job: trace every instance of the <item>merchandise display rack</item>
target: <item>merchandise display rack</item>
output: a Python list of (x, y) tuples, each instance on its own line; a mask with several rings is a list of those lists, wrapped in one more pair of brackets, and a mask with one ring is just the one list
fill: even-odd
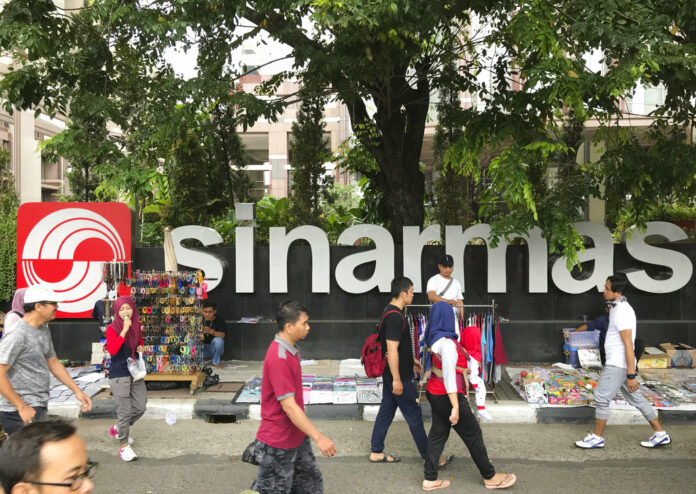
[(142, 272), (137, 270), (128, 283), (137, 306), (143, 334), (143, 356), (149, 369), (145, 381), (189, 381), (191, 395), (204, 381), (206, 376), (203, 371), (204, 357), (202, 302), (207, 296), (207, 284), (201, 272), (160, 272), (154, 271)]
[[(482, 309), (490, 312), (491, 316), (495, 319), (496, 310), (498, 306), (493, 298), (490, 304), (472, 304), (454, 305), (453, 308), (474, 309)], [(432, 304), (411, 304), (405, 306), (404, 313), (408, 314), (409, 309), (415, 312), (424, 311), (424, 310), (429, 312), (432, 307)], [(492, 395), (495, 403), (498, 403), (498, 398), (495, 392), (495, 383), (491, 382), (492, 383), (484, 383), (486, 387), (486, 394)], [(419, 400), (422, 400), (423, 389), (424, 385), (420, 385)], [(422, 382), (425, 382), (424, 376), (422, 376)], [(414, 348), (413, 343), (410, 347)], [(474, 392), (470, 390), (470, 394)]]

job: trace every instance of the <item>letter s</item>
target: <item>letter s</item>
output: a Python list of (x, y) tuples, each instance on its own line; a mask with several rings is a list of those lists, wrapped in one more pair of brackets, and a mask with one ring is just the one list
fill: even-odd
[(211, 253), (204, 252), (200, 250), (183, 247), (180, 243), (185, 239), (194, 239), (198, 240), (205, 246), (220, 244), (223, 240), (219, 233), (215, 230), (207, 227), (192, 225), (189, 225), (176, 228), (171, 232), (177, 263), (189, 267), (202, 270), (208, 280), (208, 291), (212, 290), (220, 284), (223, 276), (225, 260)]

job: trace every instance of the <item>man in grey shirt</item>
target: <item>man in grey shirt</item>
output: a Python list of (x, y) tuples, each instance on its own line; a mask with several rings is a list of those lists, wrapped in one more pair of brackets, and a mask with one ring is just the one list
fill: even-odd
[(56, 356), (47, 322), (55, 318), (59, 297), (54, 291), (43, 285), (35, 285), (28, 288), (25, 294), (25, 316), (17, 324), (14, 331), (5, 336), (0, 342), (0, 420), (6, 432), (12, 434), (26, 424), (46, 414), (49, 399), (50, 377), (49, 372), (70, 389), (81, 403), (83, 411), (91, 410), (92, 404), (90, 398), (80, 390)]

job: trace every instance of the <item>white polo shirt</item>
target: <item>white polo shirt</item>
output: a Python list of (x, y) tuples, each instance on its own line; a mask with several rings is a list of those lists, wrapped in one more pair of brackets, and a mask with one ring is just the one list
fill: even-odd
[(609, 325), (604, 344), (606, 359), (606, 365), (614, 366), (626, 369), (627, 367), (625, 347), (619, 331), (631, 329), (632, 334), (631, 340), (635, 346), (635, 342), (637, 323), (635, 313), (633, 309), (628, 302), (618, 302), (611, 310), (609, 314)]
[(438, 273), (429, 279), (427, 285), (426, 292), (435, 291), (435, 294), (442, 298), (456, 300), (463, 300), (461, 285), (455, 278), (451, 278), (452, 282), (448, 289), (442, 295), (441, 293), (451, 280), (445, 278)]

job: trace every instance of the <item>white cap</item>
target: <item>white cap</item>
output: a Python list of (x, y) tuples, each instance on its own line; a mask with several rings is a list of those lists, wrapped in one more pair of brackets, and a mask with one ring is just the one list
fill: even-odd
[(31, 304), (41, 302), (60, 302), (64, 299), (49, 287), (47, 285), (37, 284), (38, 285), (33, 285), (27, 288), (24, 295), (24, 304)]

